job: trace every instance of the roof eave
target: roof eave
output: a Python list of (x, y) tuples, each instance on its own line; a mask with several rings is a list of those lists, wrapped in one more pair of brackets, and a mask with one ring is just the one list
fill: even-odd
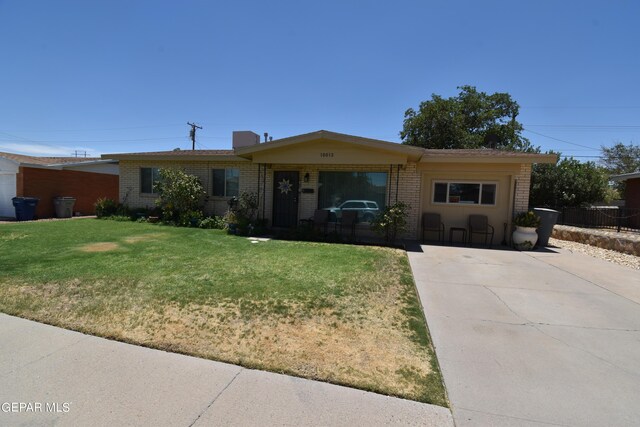
[(517, 156), (480, 156), (471, 154), (451, 155), (442, 156), (425, 154), (420, 160), (420, 163), (545, 163), (554, 164), (557, 160), (557, 155), (535, 155), (533, 154)]
[(120, 154), (107, 154), (102, 156), (103, 159), (107, 158), (120, 161), (125, 160), (127, 161), (132, 160), (159, 161), (217, 161), (235, 161), (244, 162), (249, 160), (235, 155), (228, 154), (230, 155), (173, 155), (169, 154), (165, 155), (150, 155), (142, 153), (140, 154), (132, 154), (122, 153)]

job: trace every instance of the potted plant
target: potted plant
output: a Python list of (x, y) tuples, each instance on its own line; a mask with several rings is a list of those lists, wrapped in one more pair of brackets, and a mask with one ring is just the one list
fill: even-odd
[(519, 250), (532, 250), (538, 240), (538, 236), (536, 230), (540, 223), (540, 217), (532, 211), (519, 213), (515, 218), (513, 222), (517, 229), (513, 232), (512, 239), (514, 247)]

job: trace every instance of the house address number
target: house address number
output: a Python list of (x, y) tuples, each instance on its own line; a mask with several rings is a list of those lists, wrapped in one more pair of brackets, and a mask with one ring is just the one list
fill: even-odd
[(320, 155), (321, 158), (325, 158), (334, 157), (334, 153), (332, 152), (321, 152)]

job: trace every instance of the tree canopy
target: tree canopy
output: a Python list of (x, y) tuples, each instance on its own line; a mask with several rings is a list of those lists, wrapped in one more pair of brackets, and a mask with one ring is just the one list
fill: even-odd
[(531, 145), (530, 141), (522, 135), (523, 127), (516, 119), (519, 112), (519, 106), (508, 93), (492, 93), (478, 92), (475, 86), (459, 86), (460, 92), (456, 97), (444, 98), (433, 93), (431, 100), (421, 102), (417, 112), (412, 107), (405, 111), (403, 129), (400, 133), (403, 144), (439, 149), (478, 148), (486, 147), (528, 152), (540, 151)]
[(573, 158), (560, 159), (559, 153), (553, 153), (558, 155), (558, 161), (554, 164), (534, 164), (532, 169), (529, 205), (533, 207), (548, 207), (555, 208), (584, 206), (599, 202), (606, 201), (610, 196), (606, 171), (594, 162), (581, 162)]
[(620, 142), (611, 147), (601, 146), (601, 162), (610, 174), (620, 174), (640, 171), (640, 145), (635, 145), (632, 143), (626, 145)]

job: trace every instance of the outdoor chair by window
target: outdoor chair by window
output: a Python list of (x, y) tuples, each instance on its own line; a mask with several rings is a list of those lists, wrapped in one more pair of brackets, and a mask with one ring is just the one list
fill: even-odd
[(469, 245), (472, 245), (473, 239), (473, 235), (476, 234), (484, 235), (484, 244), (487, 245), (487, 240), (490, 235), (489, 246), (491, 248), (494, 234), (494, 227), (488, 224), (488, 219), (486, 215), (469, 215)]
[(438, 240), (440, 243), (444, 243), (445, 227), (442, 221), (439, 213), (423, 213), (422, 220), (422, 240), (425, 241), (425, 236), (426, 232), (438, 232)]
[(353, 241), (355, 238), (355, 232), (356, 224), (358, 221), (358, 211), (355, 210), (351, 211), (343, 211), (340, 222), (340, 233), (342, 233), (344, 227), (350, 230), (350, 237)]
[(318, 231), (322, 230), (322, 231), (325, 236), (328, 234), (329, 214), (329, 210), (319, 209), (314, 212), (313, 221), (313, 228)]

